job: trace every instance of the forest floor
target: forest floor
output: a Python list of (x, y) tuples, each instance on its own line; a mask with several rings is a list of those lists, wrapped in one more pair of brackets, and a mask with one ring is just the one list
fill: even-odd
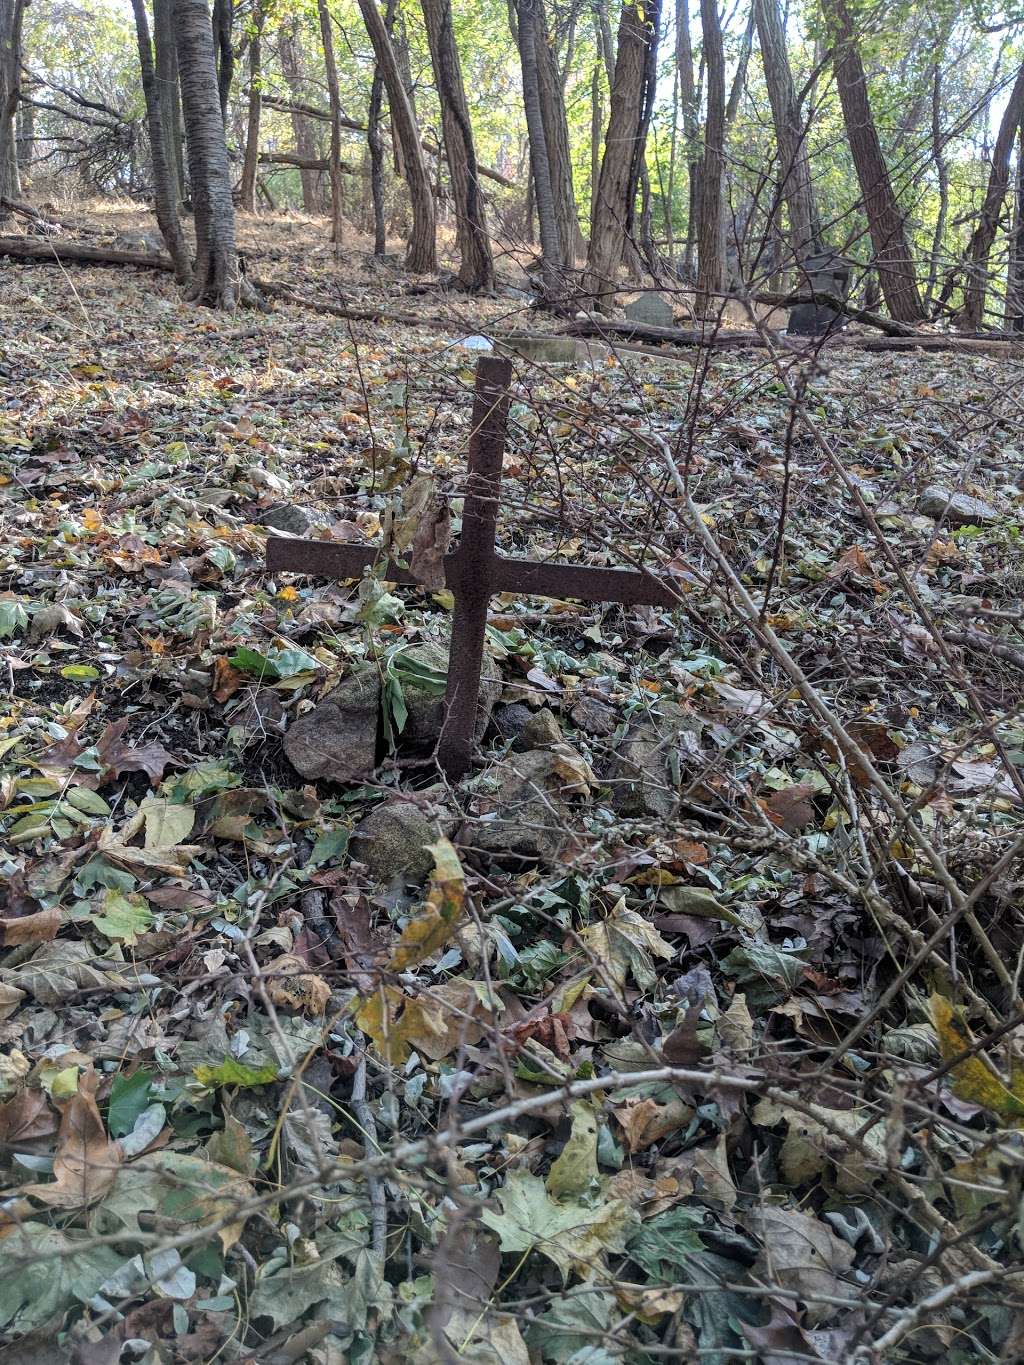
[[(572, 1362), (1019, 1359), (1019, 1191), (1021, 870), (1014, 843), (1024, 832), (1022, 362), (950, 354), (698, 350), (668, 359), (595, 348), (573, 365), (516, 364), (499, 538), (503, 550), (579, 563), (664, 565), (681, 592), (677, 611), (499, 596), (488, 625), (491, 718), (468, 779), (448, 785), (432, 762), (451, 598), (445, 593), (265, 573), (266, 527), (370, 544), (411, 523), (410, 483), (458, 498), (464, 477), (476, 333), (544, 327), (518, 299), (474, 300), (324, 245), (322, 224), (241, 224), (248, 269), (313, 298), (415, 313), (445, 328), (345, 320), (306, 306), (224, 316), (183, 305), (170, 277), (124, 269), (0, 265), (0, 869), (7, 886), (0, 924), (0, 1147), (5, 1195), (0, 1359), (108, 1365), (128, 1340), (150, 1342), (149, 1361)], [(302, 721), (337, 686), (351, 707), (341, 723), (347, 783), (296, 771), (283, 746), (301, 720), (306, 773), (338, 720)], [(91, 221), (110, 235), (140, 220), (113, 213)], [(991, 1047), (973, 1052), (959, 1006)], [(370, 705), (353, 678), (381, 682)]]

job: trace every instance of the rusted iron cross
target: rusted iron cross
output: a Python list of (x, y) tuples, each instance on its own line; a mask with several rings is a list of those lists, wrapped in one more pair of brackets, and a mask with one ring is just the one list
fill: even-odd
[[(445, 717), (436, 755), (442, 770), (454, 781), (469, 768), (475, 728), (489, 598), (496, 592), (513, 592), (558, 598), (667, 606), (678, 603), (678, 594), (666, 583), (646, 571), (562, 564), (507, 557), (496, 553), (495, 542), (512, 368), (510, 360), (489, 355), (478, 360), (461, 533), (457, 548), (444, 556), (445, 581), (454, 598)], [(269, 572), (286, 571), (338, 579), (357, 579), (380, 558), (375, 548), (327, 541), (271, 537), (266, 548)], [(419, 580), (404, 566), (390, 559), (381, 574), (387, 582), (418, 584)]]

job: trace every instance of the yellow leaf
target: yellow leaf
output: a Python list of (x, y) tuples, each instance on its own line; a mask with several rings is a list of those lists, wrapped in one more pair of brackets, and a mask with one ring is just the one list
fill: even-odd
[[(1023, 1088), (1020, 1076), (1014, 1076), (1014, 1089), (1010, 1088), (986, 1059), (977, 1054), (957, 1062), (951, 1069), (953, 1093), (961, 1100), (977, 1105), (1007, 1119), (1024, 1117), (1024, 1097), (1014, 1091)], [(972, 1046), (974, 1041), (969, 1030), (956, 1013), (950, 1001), (939, 994), (933, 994), (929, 1002), (931, 1021), (937, 1033), (942, 1057), (947, 1062)]]
[(406, 926), (391, 958), (389, 970), (401, 972), (419, 964), (445, 944), (451, 936), (464, 908), (465, 898), (465, 877), (458, 855), (448, 839), (443, 838), (435, 844), (427, 846), (434, 859), (430, 888), (426, 902), (420, 911)]

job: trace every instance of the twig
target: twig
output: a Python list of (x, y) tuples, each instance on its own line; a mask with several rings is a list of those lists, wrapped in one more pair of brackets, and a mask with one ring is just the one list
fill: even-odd
[[(350, 1102), (354, 1114), (365, 1135), (364, 1150), (369, 1155), (369, 1146), (380, 1151), (375, 1117), (367, 1100), (367, 1065), (365, 1050), (361, 1052), (357, 1067), (353, 1077)], [(387, 1225), (387, 1198), (385, 1189), (379, 1177), (367, 1172), (366, 1181), (371, 1209), (371, 1244), (374, 1252), (383, 1263), (386, 1253)]]

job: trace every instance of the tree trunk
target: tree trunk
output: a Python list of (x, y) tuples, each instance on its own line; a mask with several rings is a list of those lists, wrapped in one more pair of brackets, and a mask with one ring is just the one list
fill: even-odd
[[(280, 44), (282, 71), (289, 89), (296, 103), (301, 103), (303, 93), (301, 62), (297, 41), (298, 26), (297, 20), (291, 31), (282, 34)], [(307, 117), (297, 108), (292, 108), (290, 112), (293, 136), (297, 155), (309, 164), (318, 159), (318, 148)], [(319, 174), (312, 169), (302, 169), (300, 175), (304, 211), (311, 216), (320, 213), (322, 206), (319, 188)]]
[(160, 109), (160, 119), (166, 150), (166, 158), (171, 180), (171, 191), (178, 212), (185, 195), (184, 136), (177, 57), (172, 10), (173, 0), (153, 0), (156, 93)]
[(656, 0), (625, 0), (621, 14), (608, 126), (606, 133), (587, 260), (586, 287), (600, 311), (610, 311), (614, 304), (616, 273), (623, 256), (628, 224), (633, 216), (629, 196), (636, 183), (633, 177), (635, 147), (642, 131), (649, 50), (655, 39)]
[(219, 100), (223, 122), (226, 127), (227, 111), (234, 66), (234, 54), (232, 44), (233, 10), (232, 0), (213, 0), (212, 28)]
[(436, 223), (435, 208), (428, 171), (413, 107), (405, 88), (392, 42), (375, 0), (357, 0), (389, 97), (392, 123), (401, 145), (412, 207), (413, 221), (406, 259), (406, 267), (413, 272), (432, 272), (436, 267)]
[(725, 67), (722, 34), (716, 0), (702, 0), (700, 4), (707, 78), (707, 111), (704, 133), (704, 153), (700, 177), (700, 216), (698, 236), (697, 311), (707, 317), (715, 308), (715, 297), (724, 290), (725, 264), (722, 197), (724, 164), (725, 108)]
[(141, 80), (147, 113), (147, 122), (150, 141), (156, 219), (174, 267), (177, 283), (185, 283), (189, 275), (189, 255), (179, 220), (177, 193), (167, 155), (167, 141), (162, 123), (161, 102), (158, 95), (153, 51), (145, 0), (132, 0), (140, 64)]
[(20, 177), (23, 184), (30, 173), (30, 169), (35, 153), (35, 109), (33, 105), (22, 102), (19, 106), (17, 118), (16, 147), (16, 154)]
[(932, 72), (931, 113), (931, 149), (936, 171), (939, 201), (933, 234), (928, 278), (924, 303), (926, 310), (930, 308), (941, 270), (942, 248), (949, 208), (949, 176), (942, 125), (942, 54), (938, 53)]
[(694, 279), (693, 260), (699, 227), (700, 207), (699, 98), (694, 74), (693, 53), (689, 21), (689, 0), (676, 0), (676, 64), (683, 129), (688, 167), (688, 207), (687, 230), (682, 273), (687, 280)]
[(569, 265), (584, 249), (584, 240), (580, 229), (574, 193), (570, 144), (563, 88), (547, 26), (544, 0), (537, 0), (534, 33), (541, 115), (544, 125), (553, 200), (559, 237), (559, 250), (562, 261)]
[(592, 223), (595, 208), (601, 161), (601, 138), (603, 127), (603, 107), (600, 65), (595, 65), (592, 73), (591, 90), (591, 149), (590, 219)]
[(904, 221), (881, 148), (868, 96), (865, 73), (851, 18), (844, 0), (823, 0), (823, 11), (833, 32), (832, 64), (839, 92), (845, 126), (857, 175), (873, 248), (874, 261), (885, 302), (894, 320), (911, 323), (922, 319), (923, 311)]
[(993, 149), (989, 179), (978, 222), (972, 234), (966, 253), (967, 277), (962, 321), (968, 330), (976, 330), (982, 325), (988, 284), (988, 269), (989, 257), (998, 227), (1003, 204), (1010, 182), (1010, 163), (1016, 132), (1024, 116), (1024, 64), (1022, 64), (1002, 115)]
[(231, 177), (218, 89), (211, 21), (205, 0), (172, 0), (196, 235), (196, 259), (187, 295), (188, 299), (232, 310), (243, 298), (244, 291), (238, 265)]
[(457, 240), (460, 254), (459, 281), (466, 289), (491, 290), (494, 284), (494, 268), (468, 107), (452, 20), (451, 0), (421, 0), (438, 97), (441, 106), (443, 133), (456, 215)]
[(794, 263), (798, 266), (805, 256), (821, 247), (821, 229), (806, 145), (806, 131), (802, 122), (789, 63), (783, 22), (778, 0), (754, 0), (754, 13), (777, 145), (779, 162), (779, 191), (788, 211), (791, 243)]
[(540, 81), (537, 58), (538, 34), (541, 30), (540, 0), (516, 0), (517, 32), (522, 78), (524, 109), (529, 141), (533, 203), (536, 213), (541, 250), (542, 293), (545, 301), (554, 302), (564, 291), (563, 275), (566, 259), (562, 252), (552, 185), (551, 169), (541, 102)]
[[(646, 145), (656, 92), (657, 76), (657, 53), (659, 34), (661, 0), (651, 0), (650, 13), (650, 36), (646, 48), (641, 97), (639, 123), (633, 146), (629, 180), (626, 195), (626, 208), (625, 229), (627, 246), (632, 244), (636, 198), (642, 180), (646, 175)], [(649, 199), (649, 183), (647, 189)]]
[[(22, 29), (26, 0), (0, 0), (0, 199), (15, 200), (21, 197), (15, 133), (15, 120), (20, 92), (22, 49)], [(0, 219), (7, 215), (0, 202)]]
[(244, 211), (255, 214), (256, 210), (257, 177), (259, 161), (259, 147), (262, 107), (262, 80), (261, 61), (262, 35), (266, 14), (263, 4), (258, 1), (253, 18), (254, 26), (250, 41), (248, 109), (245, 151), (240, 189), (240, 206)]
[(1009, 257), (1007, 279), (1007, 298), (1005, 312), (1005, 325), (1010, 331), (1024, 332), (1024, 119), (1018, 127), (1018, 142), (1014, 209), (1009, 242)]
[(341, 243), (343, 235), (343, 212), (340, 129), (341, 101), (337, 69), (334, 50), (331, 15), (326, 0), (318, 0), (317, 7), (323, 49), (331, 118), (330, 127), (330, 147), (329, 168), (331, 195), (331, 242), (337, 245)]

